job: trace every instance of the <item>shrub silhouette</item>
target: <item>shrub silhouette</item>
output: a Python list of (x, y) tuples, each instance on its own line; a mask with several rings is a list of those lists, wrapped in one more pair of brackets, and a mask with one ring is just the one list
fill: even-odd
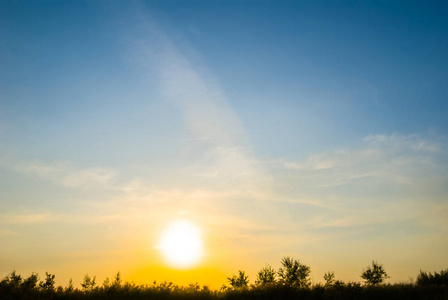
[(249, 281), (248, 276), (246, 276), (244, 271), (239, 270), (239, 272), (238, 276), (234, 275), (232, 277), (228, 277), (227, 279), (229, 282), (232, 288), (247, 288), (248, 286)]
[(40, 282), (39, 285), (41, 289), (47, 292), (54, 291), (55, 287), (55, 275), (49, 274), (47, 271), (45, 280)]
[(96, 277), (95, 275), (92, 279), (87, 273), (84, 277), (83, 281), (81, 284), (81, 286), (84, 292), (90, 292), (94, 290), (96, 283)]
[(33, 289), (37, 287), (37, 282), (39, 281), (39, 277), (38, 274), (32, 273), (28, 278), (24, 279), (22, 283), (21, 282), (21, 286), (25, 289), (29, 290)]
[(325, 281), (325, 285), (326, 287), (333, 286), (335, 283), (335, 275), (333, 271), (328, 271), (330, 272), (325, 273), (323, 277)]
[(70, 278), (68, 286), (65, 288), (65, 292), (68, 293), (70, 293), (74, 291), (74, 286), (72, 278)]
[(276, 282), (276, 272), (270, 265), (266, 265), (265, 267), (260, 270), (257, 274), (257, 279), (255, 282), (256, 285), (260, 285), (262, 286), (266, 285), (273, 284)]
[(416, 281), (417, 285), (448, 285), (448, 269), (444, 270), (443, 269), (440, 273), (434, 272), (434, 274), (430, 273), (431, 272), (427, 273), (420, 270), (420, 272), (417, 277)]
[(365, 280), (366, 284), (372, 285), (376, 285), (381, 283), (387, 278), (389, 278), (383, 266), (374, 261), (372, 261), (372, 266), (369, 266), (362, 272), (361, 277)]
[(10, 274), (10, 275), (4, 278), (2, 282), (4, 282), (3, 281), (11, 286), (15, 286), (17, 287), (22, 283), (22, 279), (21, 275), (17, 275), (15, 270), (13, 270)]
[(292, 287), (303, 287), (301, 288), (309, 287), (311, 283), (309, 278), (310, 272), (310, 267), (306, 265), (302, 264), (297, 260), (295, 260), (290, 257), (284, 257), (281, 262), (282, 266), (279, 270), (278, 273), (279, 278), (279, 282), (285, 285)]
[(120, 272), (117, 272), (112, 281), (112, 283), (108, 277), (107, 276), (103, 283), (103, 289), (109, 290), (112, 289), (119, 289), (122, 285), (122, 281)]

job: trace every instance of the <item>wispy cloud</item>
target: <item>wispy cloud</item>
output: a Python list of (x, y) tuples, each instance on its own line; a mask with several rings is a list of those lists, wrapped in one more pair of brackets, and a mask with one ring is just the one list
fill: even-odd
[(131, 42), (128, 58), (148, 73), (150, 78), (155, 78), (163, 100), (174, 106), (181, 114), (189, 138), (174, 141), (195, 141), (195, 144), (188, 145), (190, 153), (194, 153), (193, 158), (188, 162), (185, 170), (175, 170), (186, 175), (185, 181), (189, 182), (190, 191), (208, 189), (220, 193), (227, 189), (238, 190), (238, 191), (252, 189), (269, 190), (269, 175), (258, 162), (252, 151), (248, 137), (241, 121), (227, 100), (224, 92), (219, 83), (196, 54), (193, 59), (189, 55), (194, 51), (183, 44), (181, 48), (155, 24), (146, 18), (141, 18), (142, 33), (136, 38)]
[[(297, 172), (311, 176), (313, 174), (319, 175), (323, 180), (322, 186), (342, 185), (356, 180), (360, 178), (371, 177), (383, 178), (391, 182), (406, 184), (412, 183), (417, 177), (421, 177), (434, 172), (440, 175), (444, 173), (439, 163), (446, 155), (443, 144), (443, 140), (430, 140), (418, 135), (401, 136), (399, 135), (373, 135), (365, 138), (361, 144), (351, 149), (340, 149), (336, 151), (312, 155), (302, 162), (290, 161), (282, 161), (282, 165), (286, 169), (296, 170)], [(325, 178), (328, 174), (331, 178)]]
[(4, 167), (26, 175), (33, 176), (49, 181), (52, 181), (69, 188), (90, 189), (98, 187), (107, 187), (112, 180), (114, 179), (118, 172), (107, 168), (92, 168), (80, 169), (68, 163), (57, 162), (45, 163), (40, 161), (22, 162), (18, 162), (8, 161), (1, 164)]
[(446, 212), (446, 200), (444, 196), (447, 192), (448, 174), (446, 139), (440, 136), (408, 135), (370, 135), (353, 147), (312, 155), (303, 161), (281, 161), (277, 172), (276, 184), (283, 182), (276, 189), (279, 201), (314, 204), (326, 209), (312, 213), (314, 219), (312, 227), (337, 227), (344, 228), (401, 221), (414, 220), (422, 226), (430, 226), (434, 228), (447, 223), (443, 216)]

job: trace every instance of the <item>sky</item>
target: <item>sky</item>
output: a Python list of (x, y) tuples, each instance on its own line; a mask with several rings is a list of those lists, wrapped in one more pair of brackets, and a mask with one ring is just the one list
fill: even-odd
[[(244, 269), (253, 284), (258, 270), (268, 264), (278, 269), (282, 257), (290, 256), (311, 267), (312, 282), (322, 282), (325, 271), (334, 271), (337, 280), (361, 281), (360, 272), (374, 260), (384, 265), (391, 282), (410, 282), (420, 271), (439, 271), (448, 267), (448, 4), (443, 1), (220, 1), (0, 1), (0, 277), (14, 270), (26, 277), (32, 272), (56, 274), (56, 284), (67, 285), (70, 278), (80, 283), (84, 274), (96, 275), (99, 283), (120, 271), (125, 280), (143, 283), (166, 280), (181, 284), (197, 282), (217, 288), (226, 283), (226, 278)], [(203, 247), (200, 261), (187, 268), (178, 268), (165, 259), (160, 244), (168, 227), (188, 223), (199, 233)]]

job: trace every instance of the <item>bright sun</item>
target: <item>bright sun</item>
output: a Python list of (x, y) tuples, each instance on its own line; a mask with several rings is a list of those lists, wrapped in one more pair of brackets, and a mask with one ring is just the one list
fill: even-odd
[(203, 251), (203, 246), (200, 231), (193, 223), (187, 220), (179, 220), (169, 225), (169, 226), (163, 233), (160, 241), (159, 248), (161, 250), (166, 262), (174, 267), (181, 268), (188, 268), (198, 263), (202, 257)]

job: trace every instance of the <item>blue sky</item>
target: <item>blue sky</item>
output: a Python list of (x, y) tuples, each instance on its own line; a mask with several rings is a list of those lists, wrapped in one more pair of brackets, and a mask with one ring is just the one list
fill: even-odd
[(447, 153), (448, 5), (441, 1), (320, 1), (143, 1), (139, 2), (63, 1), (2, 1), (0, 10), (0, 241), (7, 246), (0, 256), (0, 272), (20, 271), (59, 272), (62, 282), (90, 271), (106, 277), (121, 269), (126, 278), (140, 280), (146, 269), (159, 267), (156, 238), (163, 227), (180, 217), (194, 221), (203, 229), (208, 249), (202, 266), (216, 273), (215, 283), (239, 268), (246, 268), (254, 280), (255, 271), (268, 263), (276, 267), (283, 255), (295, 256), (311, 266), (316, 283), (329, 268), (344, 280), (359, 280), (360, 269), (376, 258), (390, 270), (391, 281), (406, 281), (421, 269), (432, 271), (445, 267), (446, 257), (448, 158)]

